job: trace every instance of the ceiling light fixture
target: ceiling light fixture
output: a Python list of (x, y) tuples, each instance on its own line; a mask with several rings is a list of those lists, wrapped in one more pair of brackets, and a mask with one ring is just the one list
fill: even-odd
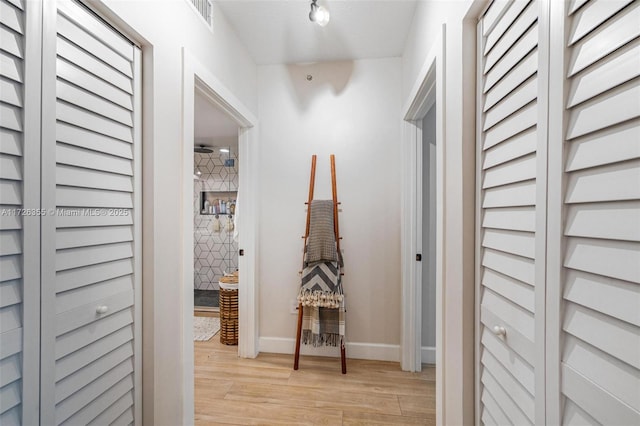
[(221, 148), (218, 150), (222, 153), (229, 153), (229, 149), (227, 148)]
[(322, 6), (317, 6), (317, 0), (311, 0), (311, 6), (310, 4), (311, 9), (309, 15), (309, 19), (313, 22), (315, 22), (322, 27), (325, 27), (328, 23), (330, 19), (330, 14), (328, 10)]

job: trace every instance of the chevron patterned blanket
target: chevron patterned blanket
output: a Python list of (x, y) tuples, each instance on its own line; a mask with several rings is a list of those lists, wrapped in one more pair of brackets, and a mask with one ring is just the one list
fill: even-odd
[(341, 276), (342, 256), (338, 253), (334, 231), (333, 212), (333, 200), (313, 200), (311, 204), (309, 236), (305, 250), (305, 261), (298, 300), (303, 305), (303, 333), (302, 340), (304, 344), (336, 346), (345, 333), (344, 308), (344, 299)]
[(326, 262), (307, 267), (303, 270), (302, 283), (298, 299), (303, 306), (302, 343), (315, 346), (338, 346), (341, 339), (345, 334), (345, 308), (339, 262)]

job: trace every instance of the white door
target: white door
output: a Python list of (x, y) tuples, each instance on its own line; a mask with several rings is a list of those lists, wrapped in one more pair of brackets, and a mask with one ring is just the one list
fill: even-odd
[(42, 204), (45, 209), (56, 209), (56, 215), (44, 217), (42, 223), (42, 292), (41, 419), (43, 424), (131, 424), (139, 407), (136, 397), (140, 354), (136, 350), (140, 343), (139, 327), (140, 249), (140, 51), (131, 42), (78, 3), (64, 0), (44, 3), (42, 186)]
[(40, 94), (39, 7), (25, 1), (15, 0), (0, 0), (0, 107), (0, 425), (37, 424), (38, 420), (40, 275), (39, 270), (39, 204)]
[(542, 4), (536, 1), (518, 0), (514, 1), (494, 1), (478, 23), (478, 124), (477, 255), (477, 373), (477, 412), (479, 423), (531, 425), (544, 423), (544, 303), (545, 286), (546, 136), (545, 79), (538, 64), (543, 53), (540, 41), (543, 34), (539, 20)]
[[(640, 2), (628, 0), (577, 0), (569, 2), (540, 2), (537, 26), (527, 1), (494, 1), (479, 24), (478, 173), (478, 305), (478, 423), (515, 424), (640, 424), (640, 24)], [(504, 63), (505, 72), (492, 76), (506, 58), (515, 55), (516, 59)], [(517, 39), (510, 48), (497, 49), (501, 43)], [(537, 38), (528, 33), (539, 27)]]
[(558, 340), (550, 347), (559, 358), (557, 385), (561, 395), (551, 395), (554, 406), (552, 423), (625, 425), (640, 424), (640, 38), (640, 1), (595, 1), (566, 3), (558, 24), (565, 28), (564, 68), (558, 76), (565, 86), (563, 104), (565, 110), (564, 139), (550, 139), (550, 151), (562, 166), (558, 196), (558, 215), (565, 220), (557, 226), (560, 256), (550, 250), (550, 255), (560, 259), (558, 292), (560, 315), (557, 320)]

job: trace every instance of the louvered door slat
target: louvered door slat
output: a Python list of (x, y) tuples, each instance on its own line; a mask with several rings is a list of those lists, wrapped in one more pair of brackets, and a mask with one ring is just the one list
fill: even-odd
[(12, 80), (5, 78), (0, 77), (0, 101), (11, 105), (16, 106), (21, 108), (23, 105), (22, 93), (23, 93), (22, 89), (21, 84)]
[[(82, 8), (76, 7), (73, 3), (67, 2), (59, 2), (58, 7), (58, 11), (76, 25), (83, 28), (87, 32), (124, 58), (132, 63), (134, 56), (134, 48), (131, 42), (125, 39), (119, 34), (111, 28), (93, 17), (90, 12)], [(96, 56), (101, 59), (104, 56)]]
[(63, 37), (59, 36), (57, 40), (57, 50), (58, 56), (86, 71), (90, 74), (105, 81), (114, 86), (130, 94), (133, 94), (133, 86), (130, 78), (92, 55), (91, 51), (84, 50), (81, 46), (73, 44)]
[(483, 184), (482, 185), (483, 189), (534, 179), (536, 175), (536, 158), (535, 153), (527, 156), (511, 160), (493, 168), (486, 168)]
[(23, 66), (21, 58), (16, 57), (8, 53), (3, 50), (0, 50), (0, 67), (2, 70), (2, 76), (8, 79), (18, 82), (23, 82)]
[(590, 168), (606, 164), (615, 163), (640, 158), (640, 149), (637, 143), (637, 130), (640, 125), (640, 120), (631, 120), (631, 121), (592, 133), (580, 138), (571, 140), (568, 149), (568, 154), (565, 166), (565, 171), (573, 171)]
[(567, 272), (563, 295), (566, 300), (640, 327), (640, 310), (638, 306), (637, 294), (638, 290), (636, 284), (613, 279), (609, 277), (572, 270)]
[[(574, 111), (569, 120), (567, 138), (572, 139), (635, 118), (640, 114), (640, 79), (636, 79), (607, 92), (606, 94), (590, 100), (575, 107)], [(627, 105), (626, 109), (617, 109), (615, 105)]]
[[(91, 421), (90, 425), (118, 424), (118, 418), (122, 416), (123, 424), (129, 425), (132, 420), (132, 413), (130, 413), (130, 407), (127, 402), (128, 399), (132, 397), (131, 391), (128, 391), (115, 402), (99, 416)], [(131, 416), (124, 417), (127, 413)]]
[(6, 26), (12, 30), (20, 34), (24, 35), (24, 21), (23, 10), (13, 5), (8, 2), (0, 2), (0, 15), (2, 15), (2, 24)]
[(56, 148), (56, 157), (59, 164), (69, 165), (89, 169), (121, 174), (129, 176), (133, 175), (133, 168), (131, 158), (125, 158), (107, 153), (103, 153), (92, 150), (83, 149), (76, 146), (68, 145), (64, 143), (60, 143)]
[[(116, 419), (113, 423), (114, 426), (127, 426), (131, 424), (133, 422), (134, 416), (133, 409), (129, 408)], [(97, 426), (100, 424), (98, 423), (93, 423), (92, 421), (91, 425), (93, 426)]]
[(94, 151), (128, 159), (133, 159), (133, 146), (129, 143), (125, 142), (102, 135), (97, 134), (81, 128), (59, 122), (56, 126), (56, 133), (59, 141), (66, 144)]
[(632, 0), (608, 0), (604, 1), (591, 1), (583, 8), (578, 11), (572, 21), (572, 27), (570, 31), (569, 45), (571, 45), (583, 37), (587, 35), (598, 26), (608, 19), (625, 6), (632, 2)]
[(48, 100), (51, 110), (44, 118), (53, 137), (43, 140), (46, 175), (43, 179), (44, 205), (57, 211), (55, 217), (45, 217), (42, 233), (47, 236), (42, 250), (48, 256), (42, 272), (50, 284), (42, 295), (47, 302), (43, 311), (43, 343), (55, 348), (43, 357), (43, 363), (49, 370), (42, 374), (43, 410), (51, 424), (87, 424), (97, 418), (114, 420), (128, 410), (134, 412), (136, 390), (134, 386), (136, 379), (135, 364), (137, 343), (135, 316), (137, 289), (139, 282), (136, 259), (139, 231), (137, 195), (138, 130), (140, 112), (136, 109), (139, 102), (139, 52), (132, 43), (75, 1), (59, 1), (48, 12), (51, 33), (44, 36), (50, 41), (46, 65), (54, 72), (47, 81), (53, 100)]
[(515, 0), (513, 5), (511, 7), (507, 8), (502, 18), (497, 22), (495, 26), (487, 36), (485, 46), (486, 51), (490, 51), (498, 40), (499, 40), (513, 22), (524, 9), (531, 0)]
[(537, 50), (534, 50), (496, 84), (486, 95), (483, 107), (483, 111), (486, 111), (514, 90), (518, 86), (531, 77), (536, 71), (536, 65), (538, 61), (538, 54)]
[(79, 288), (59, 293), (56, 309), (57, 314), (75, 309), (81, 307), (84, 300), (102, 300), (113, 294), (118, 294), (126, 292), (134, 287), (133, 281), (130, 276), (123, 276), (94, 283)]
[(102, 263), (94, 265), (59, 271), (56, 277), (56, 288), (58, 292), (62, 292), (71, 290), (86, 286), (97, 281), (98, 282), (129, 275), (133, 272), (133, 264), (130, 258), (125, 257), (124, 259)]
[(0, 126), (6, 129), (16, 131), (21, 133), (23, 129), (22, 120), (22, 112), (21, 108), (7, 103), (2, 103), (0, 106)]
[(7, 27), (0, 26), (0, 49), (20, 59), (24, 59), (24, 42), (22, 38), (22, 34), (14, 31)]
[[(91, 52), (94, 56), (129, 78), (133, 78), (133, 69), (131, 59), (125, 58), (113, 50), (111, 47), (100, 40), (92, 33), (88, 32), (72, 19), (59, 13), (56, 26), (59, 35), (65, 38), (88, 52)], [(87, 19), (95, 20), (95, 18), (87, 17)]]
[(489, 350), (483, 352), (481, 362), (485, 369), (491, 372), (492, 376), (499, 382), (501, 386), (509, 395), (519, 410), (523, 412), (532, 423), (535, 409), (532, 396), (512, 374), (500, 364)]
[[(516, 329), (509, 330), (509, 341), (501, 341), (501, 343), (505, 349), (514, 354), (516, 354), (528, 363), (533, 369), (534, 361), (534, 357), (533, 353), (535, 347), (528, 337), (523, 335)], [(491, 330), (494, 325), (505, 321), (505, 318), (502, 318), (496, 315), (487, 308), (483, 307), (481, 309), (480, 317), (482, 326), (484, 326), (483, 331), (492, 332)]]
[(640, 28), (637, 24), (640, 20), (640, 11), (632, 4), (605, 23), (607, 24), (597, 28), (590, 34), (582, 40), (571, 47), (571, 52), (568, 73), (568, 77), (571, 77), (580, 71), (593, 64), (636, 38), (640, 35)]
[(613, 54), (608, 60), (598, 64), (578, 75), (572, 80), (567, 106), (572, 107), (580, 103), (590, 99), (640, 75), (640, 47), (636, 45), (631, 45), (627, 48), (623, 48)]
[[(127, 360), (112, 369), (107, 373), (83, 388), (81, 392), (77, 392), (56, 405), (56, 418), (60, 424), (64, 424), (67, 419), (85, 408), (89, 408), (89, 405), (99, 398), (105, 393), (109, 394), (113, 386), (124, 380), (132, 382), (133, 364), (131, 360)], [(89, 410), (90, 416), (101, 411)], [(78, 424), (74, 421), (69, 421), (68, 424)]]
[(532, 127), (526, 131), (522, 132), (506, 141), (485, 151), (483, 161), (483, 168), (489, 169), (488, 168), (505, 163), (509, 161), (535, 152), (537, 141), (536, 129)]
[(107, 353), (92, 363), (75, 372), (75, 373), (59, 381), (56, 386), (56, 402), (58, 403), (75, 393), (77, 389), (81, 389), (126, 360), (130, 359), (133, 355), (133, 347), (130, 341), (123, 345)]
[[(506, 425), (510, 423), (501, 408), (487, 389), (483, 388), (481, 399), (482, 404), (484, 405), (484, 409), (482, 415), (482, 420), (485, 424)], [(488, 418), (489, 422), (486, 422)]]
[[(636, 201), (630, 201), (625, 203), (618, 202), (608, 203), (604, 202), (596, 204), (578, 204), (572, 205), (567, 208), (567, 223), (565, 233), (567, 236), (578, 237), (586, 237), (640, 242), (640, 221), (637, 220), (640, 216), (640, 202)], [(614, 217), (616, 220), (609, 220)]]
[(511, 208), (497, 208), (493, 209), (489, 208), (485, 209), (482, 224), (483, 228), (506, 229), (521, 231), (526, 231), (535, 232), (535, 210), (531, 207), (513, 207)]
[(129, 242), (124, 243), (119, 243), (64, 250), (56, 252), (56, 267), (58, 272), (68, 270), (73, 268), (77, 268), (109, 262), (116, 260), (127, 259), (133, 257), (133, 245)]
[(133, 331), (131, 326), (125, 326), (106, 336), (97, 342), (87, 345), (67, 356), (60, 358), (57, 363), (56, 373), (55, 377), (56, 381), (60, 381), (71, 374), (97, 360), (105, 354), (125, 344), (133, 339)]
[(585, 376), (591, 376), (595, 382), (599, 383), (601, 387), (625, 404), (637, 410), (640, 410), (640, 396), (638, 389), (637, 377), (633, 368), (627, 364), (596, 348), (583, 341), (572, 337), (568, 337), (564, 345), (564, 351), (566, 355), (566, 360), (576, 372)]
[(483, 274), (481, 281), (482, 285), (503, 296), (512, 302), (532, 313), (534, 312), (534, 292), (532, 287), (508, 276), (489, 269), (486, 269)]
[(87, 215), (84, 209), (74, 208), (69, 208), (64, 210), (64, 215), (58, 215), (56, 218), (56, 225), (58, 229), (105, 226), (129, 225), (133, 224), (133, 210), (127, 209), (118, 210), (118, 214), (110, 215)]
[[(513, 1), (494, 22), (487, 22), (487, 16), (482, 17), (479, 24), (477, 147), (478, 180), (477, 283), (479, 316), (477, 365), (479, 391), (478, 422), (494, 421), (498, 424), (539, 424), (541, 397), (535, 394), (544, 387), (539, 385), (539, 351), (536, 351), (541, 321), (536, 307), (539, 294), (544, 294), (544, 278), (541, 272), (544, 265), (542, 230), (544, 207), (538, 204), (546, 177), (539, 175), (543, 169), (539, 152), (542, 139), (539, 128), (545, 105), (539, 101), (545, 89), (541, 82), (539, 43), (541, 39), (539, 17), (541, 5), (538, 1)], [(504, 327), (505, 335), (494, 335), (494, 327)], [(483, 28), (487, 25), (494, 26), (487, 34)]]
[(92, 91), (92, 93), (101, 97), (130, 111), (133, 110), (132, 100), (128, 93), (105, 81), (91, 73), (85, 71), (74, 64), (62, 59), (58, 59), (57, 67), (59, 77), (63, 80), (69, 82), (74, 82), (84, 89)]
[(513, 91), (500, 102), (485, 113), (484, 128), (485, 131), (494, 125), (502, 121), (506, 118), (532, 101), (537, 98), (537, 79), (531, 78), (530, 80), (523, 84), (515, 91)]
[(530, 364), (520, 357), (511, 351), (501, 342), (499, 338), (486, 330), (484, 330), (481, 337), (481, 341), (485, 346), (489, 348), (492, 355), (508, 371), (513, 372), (513, 375), (526, 390), (532, 394), (535, 392), (535, 382), (534, 371)]
[(637, 424), (637, 411), (622, 402), (583, 375), (577, 372), (571, 367), (564, 365), (562, 369), (562, 385), (565, 390), (565, 395), (574, 403), (582, 407), (589, 407), (587, 413), (596, 420), (599, 424), (608, 425), (630, 425)]
[(504, 56), (487, 74), (483, 85), (485, 93), (489, 90), (499, 81), (515, 66), (528, 56), (530, 52), (536, 48), (538, 40), (538, 25), (536, 24), (529, 29), (513, 46), (510, 50), (511, 54)]
[(20, 133), (3, 128), (0, 128), (0, 150), (1, 152), (9, 155), (22, 156), (23, 151), (22, 146), (22, 139)]
[(490, 370), (484, 367), (481, 381), (483, 385), (495, 398), (499, 403), (507, 419), (506, 424), (520, 425), (524, 426), (533, 424), (514, 400), (512, 396), (507, 389), (504, 388), (502, 383), (489, 372)]
[[(537, 3), (531, 3), (518, 17), (510, 26), (506, 27), (506, 31), (501, 36), (495, 46), (490, 50), (486, 50), (485, 61), (485, 73), (501, 58), (505, 55), (505, 54), (522, 35), (537, 19)], [(504, 16), (501, 21), (505, 19)]]

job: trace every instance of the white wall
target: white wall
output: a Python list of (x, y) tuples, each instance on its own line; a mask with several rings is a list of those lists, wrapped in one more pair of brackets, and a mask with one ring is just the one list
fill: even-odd
[[(392, 345), (391, 351), (397, 359), (400, 331), (400, 155), (398, 147), (401, 130), (400, 103), (401, 59), (379, 59), (302, 65), (258, 66), (260, 130), (260, 276), (260, 350), (293, 351), (293, 341), (295, 337), (296, 315), (290, 313), (290, 307), (298, 292), (306, 214), (304, 204), (307, 198), (312, 154), (318, 154), (315, 199), (331, 199), (331, 186), (329, 154), (336, 154), (337, 188), (342, 210), (339, 217), (345, 263), (344, 287), (347, 299), (347, 342), (368, 344), (347, 356), (365, 356), (370, 344)], [(306, 78), (307, 74), (314, 76), (310, 83)]]
[(112, 22), (136, 37), (143, 47), (143, 120), (143, 216), (144, 253), (143, 274), (143, 410), (144, 423), (150, 425), (182, 425), (183, 388), (182, 367), (182, 298), (184, 294), (180, 264), (183, 250), (191, 250), (182, 247), (181, 214), (182, 140), (182, 46), (196, 57), (251, 110), (257, 110), (256, 66), (214, 3), (214, 33), (210, 31), (185, 0), (141, 1), (96, 0), (91, 3), (109, 17)]
[(436, 38), (441, 32), (442, 24), (458, 19), (468, 7), (469, 1), (432, 1), (418, 0), (410, 30), (406, 41), (402, 59), (402, 98), (404, 102), (417, 79), (427, 54)]

